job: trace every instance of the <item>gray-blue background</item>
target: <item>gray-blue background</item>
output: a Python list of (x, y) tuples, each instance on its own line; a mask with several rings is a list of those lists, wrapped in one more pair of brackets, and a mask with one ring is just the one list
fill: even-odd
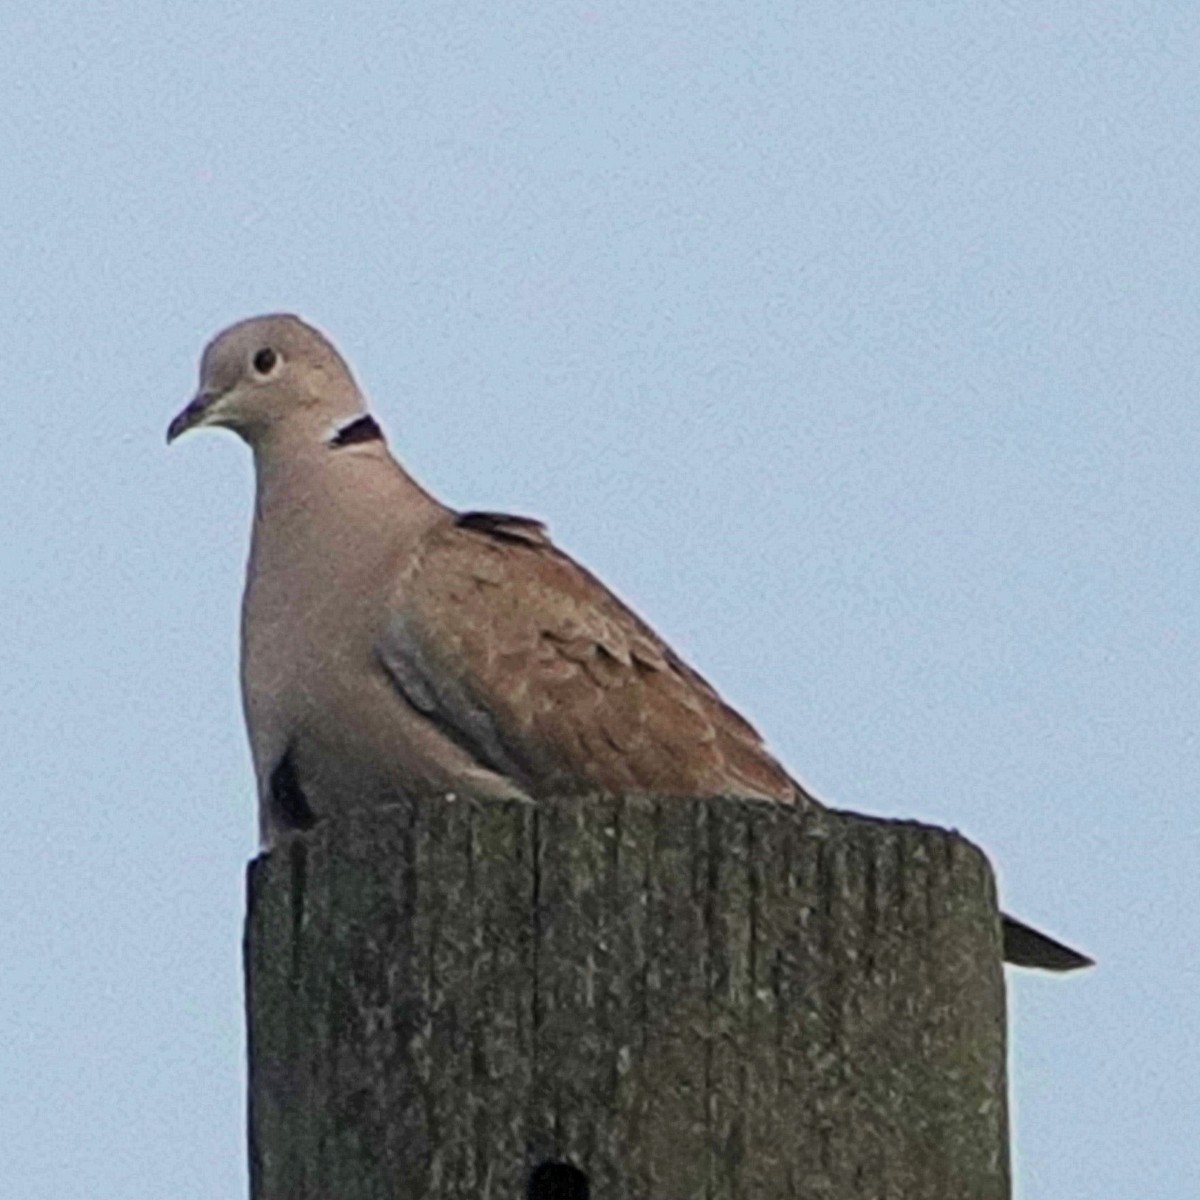
[(252, 491), (248, 453), (229, 436), (198, 436), (167, 452), (165, 423), (190, 392), (201, 344), (222, 324), (260, 310), (292, 308), (327, 328), (352, 360), (400, 457), (448, 502), (537, 514), (726, 692), (806, 783), (842, 806), (957, 825), (993, 854), (1008, 907), (1092, 951), (1102, 965), (1085, 978), (1010, 976), (1016, 1176), (1025, 1200), (1193, 1196), (1200, 1173), (1197, 891), (1197, 614), (1200, 7), (1172, 2), (817, 2), (205, 3), (6, 6), (0, 17), (0, 656), (0, 1195), (21, 1200), (239, 1197), (245, 1190), (239, 948), (243, 863), (255, 848), (252, 786), (236, 687), (236, 621)]

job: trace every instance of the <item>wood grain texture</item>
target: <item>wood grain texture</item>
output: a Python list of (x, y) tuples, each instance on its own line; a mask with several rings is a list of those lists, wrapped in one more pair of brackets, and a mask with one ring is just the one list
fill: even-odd
[(776, 1200), (873, 1198), (1001, 1200), (1009, 1195), (1003, 987), (999, 925), (990, 868), (976, 847), (943, 830), (758, 801), (566, 798), (532, 805), (513, 801), (416, 803), (318, 825), (251, 863), (246, 938), (252, 1195), (257, 1200), (520, 1200), (531, 1170), (546, 1160), (569, 1160), (588, 1174), (593, 1200)]

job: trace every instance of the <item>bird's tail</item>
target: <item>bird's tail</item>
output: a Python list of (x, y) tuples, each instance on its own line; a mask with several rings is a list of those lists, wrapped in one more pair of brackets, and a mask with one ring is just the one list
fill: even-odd
[(1001, 914), (1004, 960), (1014, 965), (1062, 972), (1074, 970), (1094, 965), (1092, 959), (1039, 931), (1005, 914)]

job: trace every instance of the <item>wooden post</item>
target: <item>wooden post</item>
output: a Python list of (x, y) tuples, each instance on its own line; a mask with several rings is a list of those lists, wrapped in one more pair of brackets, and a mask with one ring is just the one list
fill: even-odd
[(541, 803), (444, 801), (404, 804), (295, 835), (251, 864), (245, 949), (250, 1068), (250, 1157), (253, 1200), (1003, 1200), (1009, 1196), (1004, 1001), (999, 924), (990, 869), (980, 850), (941, 829), (757, 802), (591, 798)]

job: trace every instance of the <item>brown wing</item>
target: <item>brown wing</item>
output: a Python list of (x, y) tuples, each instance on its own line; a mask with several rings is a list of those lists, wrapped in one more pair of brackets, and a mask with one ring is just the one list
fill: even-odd
[(598, 580), (554, 546), (538, 521), (498, 514), (469, 513), (436, 526), (400, 580), (393, 618), (380, 649), (380, 657), (407, 698), (489, 768), (504, 772), (531, 795), (639, 791), (673, 795), (736, 795), (795, 800), (800, 790), (765, 749), (758, 733)]

